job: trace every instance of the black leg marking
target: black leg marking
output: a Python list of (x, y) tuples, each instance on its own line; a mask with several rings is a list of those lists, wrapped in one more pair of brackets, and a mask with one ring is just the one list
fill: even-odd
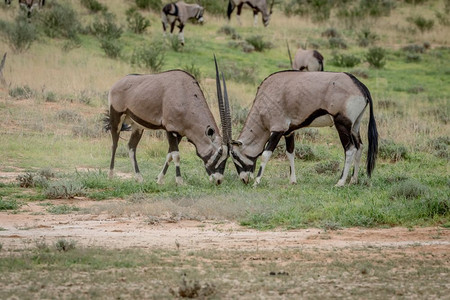
[(176, 166), (176, 175), (177, 177), (181, 177), (181, 173), (180, 168), (179, 166)]
[(240, 16), (241, 14), (242, 8), (244, 3), (242, 3), (238, 5), (237, 8), (237, 15)]
[(266, 145), (265, 150), (265, 151), (269, 151), (273, 152), (275, 149), (284, 133), (285, 132), (272, 132)]
[(285, 135), (286, 149), (287, 152), (292, 154), (294, 152), (295, 148), (295, 133), (291, 133), (290, 135), (286, 136)]
[(136, 158), (136, 152), (137, 146), (141, 138), (143, 133), (143, 129), (135, 129), (132, 133), (130, 139), (128, 143), (128, 147), (133, 153), (132, 161), (135, 172), (136, 173), (140, 173)]

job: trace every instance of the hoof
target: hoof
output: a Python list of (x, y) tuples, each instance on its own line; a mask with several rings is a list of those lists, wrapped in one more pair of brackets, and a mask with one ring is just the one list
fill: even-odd
[(184, 183), (182, 178), (180, 177), (176, 177), (176, 184), (179, 185), (183, 185)]

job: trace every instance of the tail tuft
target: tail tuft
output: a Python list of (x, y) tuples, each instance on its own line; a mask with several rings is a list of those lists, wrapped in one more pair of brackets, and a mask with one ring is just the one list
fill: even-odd
[(102, 119), (103, 123), (103, 128), (104, 132), (107, 132), (111, 130), (110, 116), (109, 111), (108, 109), (106, 112), (105, 110), (103, 121)]

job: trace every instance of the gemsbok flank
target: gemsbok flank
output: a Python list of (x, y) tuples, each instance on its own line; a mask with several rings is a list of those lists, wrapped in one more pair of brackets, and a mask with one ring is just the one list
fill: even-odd
[[(174, 161), (176, 169), (176, 184), (183, 184), (180, 169), (179, 143), (184, 136), (195, 146), (197, 154), (203, 161), (211, 181), (220, 184), (223, 180), (223, 175), (229, 152), (230, 141), (227, 134), (226, 120), (222, 119), (223, 135), (222, 139), (213, 116), (208, 106), (203, 93), (196, 79), (187, 72), (180, 70), (173, 70), (151, 75), (129, 75), (123, 78), (113, 85), (108, 95), (109, 111), (105, 119), (105, 130), (111, 130), (112, 142), (112, 155), (111, 159), (109, 177), (113, 177), (114, 171), (114, 159), (123, 122), (130, 124), (132, 132), (128, 144), (129, 154), (135, 173), (136, 180), (143, 181), (136, 159), (136, 148), (142, 136), (144, 129), (164, 129), (167, 133), (169, 148), (162, 171), (158, 174), (157, 183), (162, 184), (170, 162)], [(223, 101), (219, 100), (219, 108), (221, 113), (230, 110), (222, 107)]]
[(254, 185), (259, 184), (263, 175), (265, 167), (282, 136), (286, 136), (286, 145), (290, 166), (290, 183), (296, 183), (293, 149), (294, 143), (294, 137), (293, 132), (297, 129), (305, 127), (315, 127), (336, 126), (345, 154), (345, 164), (340, 178), (335, 186), (344, 186), (351, 166), (354, 160), (354, 172), (349, 183), (357, 183), (359, 167), (362, 151), (362, 144), (360, 134), (360, 126), (364, 111), (369, 105), (368, 139), (369, 143), (367, 159), (367, 173), (370, 178), (375, 165), (378, 149), (378, 134), (374, 116), (372, 99), (368, 88), (351, 74), (345, 73), (317, 72), (302, 72), (290, 70), (275, 73), (266, 78), (259, 87), (251, 109), (238, 139), (232, 142), (231, 155), (239, 176), (244, 183), (248, 183), (254, 172), (257, 159), (262, 153), (261, 164)]
[(276, 0), (272, 0), (272, 2), (269, 9), (268, 9), (266, 0), (229, 0), (227, 12), (228, 21), (229, 19), (230, 21), (233, 10), (237, 7), (237, 19), (240, 26), (241, 24), (240, 17), (243, 5), (246, 4), (253, 10), (254, 18), (254, 26), (258, 25), (257, 24), (257, 16), (260, 11), (262, 15), (262, 21), (265, 27), (267, 27), (270, 21), (270, 18), (272, 14), (275, 1)]
[(178, 21), (179, 32), (178, 37), (182, 45), (185, 43), (183, 30), (186, 22), (190, 19), (196, 19), (201, 25), (204, 20), (203, 18), (204, 8), (197, 4), (187, 4), (182, 1), (177, 2), (168, 4), (163, 7), (161, 15), (162, 22), (164, 34), (165, 35), (168, 24), (170, 24), (170, 34), (172, 34), (174, 29), (175, 23)]

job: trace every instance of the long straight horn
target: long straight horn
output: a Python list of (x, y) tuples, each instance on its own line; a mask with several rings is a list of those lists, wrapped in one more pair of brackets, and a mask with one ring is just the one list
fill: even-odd
[(226, 85), (225, 80), (223, 73), (222, 72), (222, 76), (224, 91), (224, 103), (225, 115), (226, 127), (227, 145), (229, 144), (232, 138), (232, 130), (231, 115), (229, 102)]
[(216, 82), (217, 92), (219, 111), (221, 120), (222, 128), (223, 139), (223, 143), (227, 145), (229, 143), (229, 139), (227, 135), (228, 131), (227, 132), (226, 120), (226, 116), (225, 118), (226, 111), (224, 105), (222, 94), (222, 90), (221, 87), (219, 74), (216, 56), (214, 55), (215, 66), (216, 70)]
[(292, 58), (289, 45), (287, 39), (286, 42), (289, 58), (290, 60), (290, 67), (293, 68), (293, 65)]

